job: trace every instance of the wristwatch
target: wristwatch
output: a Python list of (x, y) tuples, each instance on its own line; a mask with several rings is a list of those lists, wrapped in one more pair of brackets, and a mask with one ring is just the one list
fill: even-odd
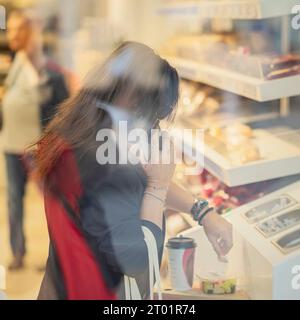
[(194, 220), (198, 222), (199, 225), (203, 225), (201, 223), (203, 219), (209, 212), (213, 211), (213, 208), (209, 207), (209, 203), (207, 200), (199, 199), (200, 200), (196, 200), (191, 209), (191, 213), (193, 217)]

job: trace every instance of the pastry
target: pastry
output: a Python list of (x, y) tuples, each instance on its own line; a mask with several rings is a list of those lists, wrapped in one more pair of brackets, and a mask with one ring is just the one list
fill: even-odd
[(300, 74), (300, 66), (295, 66), (291, 68), (287, 68), (273, 71), (269, 73), (266, 77), (267, 80), (273, 80), (285, 77), (296, 75)]
[(252, 129), (248, 126), (244, 124), (240, 123), (235, 123), (235, 124), (228, 126), (225, 129), (225, 135), (229, 138), (233, 136), (243, 136), (247, 138), (249, 138), (253, 137), (253, 133)]
[(240, 150), (239, 148), (240, 158), (240, 162), (243, 164), (259, 160), (261, 158), (260, 154), (259, 149), (256, 144), (252, 141), (251, 140), (247, 142), (247, 144), (241, 146)]

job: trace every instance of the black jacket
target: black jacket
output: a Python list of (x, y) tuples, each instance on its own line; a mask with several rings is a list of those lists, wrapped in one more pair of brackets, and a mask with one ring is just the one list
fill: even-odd
[[(153, 233), (157, 241), (159, 256), (161, 260), (163, 250), (164, 238), (164, 225), (163, 230), (149, 221), (140, 220), (140, 212), (145, 189), (147, 184), (147, 179), (141, 166), (125, 165), (116, 165), (104, 174), (102, 166), (89, 158), (86, 163), (83, 156), (77, 155), (78, 165), (81, 177), (81, 181), (84, 191), (82, 197), (78, 200), (81, 224), (86, 239), (96, 256), (107, 286), (117, 292), (120, 299), (124, 299), (123, 274), (136, 278), (142, 297), (147, 298), (149, 291), (148, 252), (142, 229), (143, 225), (147, 226)], [(66, 299), (67, 293), (55, 248), (51, 245), (45, 275), (39, 295), (39, 299)], [(71, 186), (77, 183), (71, 178), (67, 182)], [(92, 174), (87, 173), (87, 168)]]
[(52, 118), (53, 118), (56, 113), (58, 105), (68, 98), (69, 94), (64, 78), (62, 74), (48, 67), (46, 70), (47, 76), (47, 82), (41, 86), (41, 90), (47, 92), (48, 99), (41, 105), (40, 112), (40, 116), (42, 128), (44, 129)]

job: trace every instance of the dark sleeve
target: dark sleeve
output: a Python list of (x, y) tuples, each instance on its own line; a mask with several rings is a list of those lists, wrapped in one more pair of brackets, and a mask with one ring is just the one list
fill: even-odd
[(66, 99), (68, 98), (69, 94), (63, 75), (56, 72), (50, 72), (48, 73), (49, 79), (49, 81), (47, 85), (50, 89), (51, 95), (50, 99), (44, 103), (41, 107), (41, 120), (42, 126), (44, 129), (51, 120), (52, 120), (55, 115), (57, 111), (57, 107)]
[(64, 282), (62, 276), (59, 265), (59, 262), (54, 249), (53, 245), (50, 243), (49, 249), (49, 253), (46, 265), (46, 268), (43, 280), (42, 281), (39, 293), (37, 299), (40, 300), (65, 300), (67, 297), (66, 291), (64, 286)]
[(55, 78), (54, 76), (53, 82), (54, 94), (53, 93), (54, 104), (57, 105), (61, 103), (66, 99), (69, 97), (69, 92), (63, 75), (61, 74), (57, 74)]
[(133, 277), (144, 272), (148, 267), (148, 252), (142, 229), (142, 225), (146, 225), (153, 233), (156, 238), (159, 252), (161, 251), (163, 244), (163, 234), (160, 228), (156, 225), (148, 221), (142, 221), (139, 217), (141, 200), (144, 190), (138, 191), (129, 184), (133, 181), (123, 181), (119, 178), (118, 185), (106, 184), (99, 191), (97, 198), (93, 197), (93, 200), (87, 201), (88, 204), (82, 212), (82, 221), (84, 230), (96, 243), (96, 247), (100, 256), (104, 258), (109, 265), (116, 271)]

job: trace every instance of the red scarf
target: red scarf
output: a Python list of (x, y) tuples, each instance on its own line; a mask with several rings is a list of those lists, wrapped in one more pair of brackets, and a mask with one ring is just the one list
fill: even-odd
[[(65, 207), (58, 197), (49, 191), (45, 190), (45, 208), (50, 236), (57, 255), (65, 284), (68, 300), (112, 300), (116, 298), (114, 293), (108, 288), (105, 282), (99, 265), (81, 229), (70, 216)], [(73, 152), (70, 149), (64, 152), (52, 171), (51, 176), (54, 180), (60, 191), (69, 205), (79, 218), (79, 213), (77, 200), (82, 196), (82, 189), (79, 172)]]

